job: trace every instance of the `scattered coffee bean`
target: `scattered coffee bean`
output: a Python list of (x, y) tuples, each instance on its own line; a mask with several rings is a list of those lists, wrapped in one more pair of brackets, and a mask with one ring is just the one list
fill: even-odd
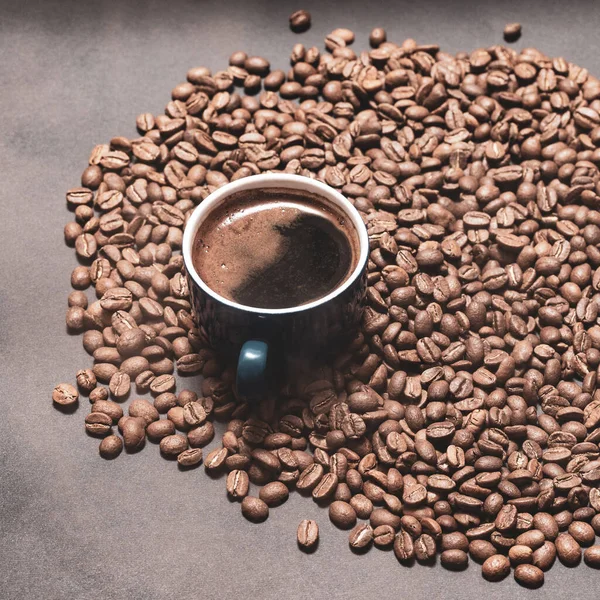
[(286, 485), (278, 481), (268, 483), (259, 490), (259, 498), (269, 507), (276, 507), (283, 503), (288, 499), (289, 491)]
[(514, 573), (515, 580), (522, 586), (530, 588), (537, 588), (544, 584), (544, 572), (533, 565), (527, 564), (520, 564), (515, 568)]
[(302, 550), (309, 551), (315, 548), (319, 539), (319, 529), (316, 521), (307, 519), (302, 521), (299, 525), (297, 531), (297, 541), (298, 545)]
[(245, 496), (241, 504), (241, 508), (243, 516), (250, 521), (257, 523), (266, 520), (269, 515), (269, 508), (265, 502), (259, 498), (251, 496)]
[(177, 460), (178, 464), (182, 467), (190, 467), (198, 465), (202, 460), (202, 456), (203, 454), (201, 448), (190, 448), (177, 455)]
[(442, 552), (440, 556), (440, 561), (443, 567), (450, 570), (464, 570), (468, 565), (468, 557), (467, 553), (459, 549), (449, 549)]
[(127, 417), (121, 428), (125, 449), (130, 452), (134, 452), (140, 449), (144, 444), (145, 438), (144, 423), (143, 419), (136, 417)]
[(584, 560), (587, 565), (593, 568), (600, 569), (600, 546), (596, 545), (590, 547), (585, 550), (584, 555)]
[(187, 449), (188, 445), (187, 440), (184, 436), (177, 434), (169, 435), (161, 439), (160, 444), (160, 450), (163, 455), (167, 457), (175, 457)]
[(290, 27), (294, 32), (298, 33), (303, 32), (309, 29), (311, 24), (311, 16), (309, 12), (305, 10), (298, 10), (290, 15), (289, 20)]
[(490, 556), (483, 562), (482, 569), (482, 573), (484, 578), (490, 581), (499, 581), (505, 578), (510, 573), (511, 567), (509, 559), (505, 556), (501, 554), (495, 554)]
[(359, 524), (350, 532), (349, 539), (350, 547), (355, 550), (362, 550), (368, 547), (372, 542), (374, 533), (372, 527), (368, 524)]
[(85, 429), (89, 434), (97, 436), (106, 436), (111, 432), (112, 424), (112, 418), (107, 414), (99, 412), (92, 412), (85, 417)]
[(123, 444), (121, 438), (116, 435), (109, 435), (100, 442), (99, 448), (99, 452), (102, 457), (109, 460), (115, 458), (122, 452)]
[(352, 506), (348, 503), (343, 501), (338, 501), (336, 500), (329, 505), (329, 518), (336, 526), (342, 529), (348, 529), (353, 527), (356, 523), (356, 513)]
[(522, 27), (520, 23), (508, 23), (504, 28), (504, 39), (509, 42), (517, 41), (521, 35)]
[(565, 566), (572, 567), (578, 565), (581, 560), (581, 548), (578, 542), (568, 533), (560, 533), (557, 537), (555, 542), (558, 558)]
[(78, 401), (79, 395), (76, 388), (70, 384), (63, 383), (56, 386), (53, 391), (52, 395), (52, 399), (57, 405), (66, 406), (73, 405)]
[(374, 48), (377, 48), (383, 44), (387, 39), (386, 31), (382, 28), (377, 27), (373, 29), (370, 34), (369, 39), (370, 46)]

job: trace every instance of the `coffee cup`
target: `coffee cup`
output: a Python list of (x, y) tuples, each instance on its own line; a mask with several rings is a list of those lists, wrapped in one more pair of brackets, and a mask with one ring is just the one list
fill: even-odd
[(185, 228), (182, 249), (196, 321), (203, 335), (216, 350), (231, 360), (237, 360), (237, 391), (240, 396), (251, 399), (265, 393), (270, 371), (282, 373), (290, 361), (310, 360), (329, 353), (351, 338), (360, 322), (366, 289), (366, 266), (370, 249), (366, 228), (359, 213), (343, 195), (326, 184), (304, 176), (271, 173), (252, 176), (229, 183), (212, 192), (192, 213)]

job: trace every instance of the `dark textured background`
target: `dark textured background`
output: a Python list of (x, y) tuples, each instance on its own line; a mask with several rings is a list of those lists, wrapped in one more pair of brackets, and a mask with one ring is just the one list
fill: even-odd
[[(387, 2), (270, 1), (187, 1), (83, 2), (23, 0), (16, 2), (0, 1), (0, 420), (0, 598), (34, 600), (209, 598), (393, 598), (556, 598), (567, 591), (574, 598), (596, 597), (600, 575), (584, 566), (570, 570), (558, 565), (548, 575), (541, 591), (523, 590), (511, 578), (500, 584), (485, 583), (475, 563), (462, 575), (418, 565), (410, 569), (399, 565), (392, 554), (374, 549), (364, 556), (354, 556), (347, 547), (347, 534), (330, 526), (326, 511), (296, 494), (261, 526), (249, 524), (226, 498), (223, 481), (208, 479), (203, 468), (183, 473), (162, 458), (151, 443), (140, 453), (106, 463), (97, 454), (98, 441), (84, 434), (85, 398), (76, 414), (66, 416), (53, 409), (49, 395), (56, 382), (73, 381), (76, 370), (91, 365), (79, 338), (66, 335), (64, 319), (70, 272), (76, 263), (73, 251), (62, 244), (62, 227), (69, 219), (63, 192), (78, 183), (91, 148), (117, 134), (134, 136), (135, 115), (143, 111), (162, 112), (172, 87), (183, 80), (188, 68), (204, 64), (216, 70), (226, 67), (229, 54), (239, 49), (269, 57), (274, 68), (286, 68), (291, 46), (297, 42), (322, 47), (323, 36), (338, 25), (357, 31), (356, 49), (365, 47), (370, 28), (383, 25), (394, 42), (411, 36), (424, 43), (436, 42), (448, 51), (469, 50), (502, 42), (502, 28), (507, 21), (522, 21), (525, 33), (515, 47), (536, 46), (551, 55), (562, 55), (600, 75), (597, 39), (600, 19), (597, 2), (535, 0), (514, 2), (391, 1)], [(302, 518), (316, 518), (322, 530), (318, 552), (308, 556), (296, 550), (296, 526)], [(299, 36), (288, 31), (287, 17), (297, 8), (308, 8), (313, 14), (313, 29)]]

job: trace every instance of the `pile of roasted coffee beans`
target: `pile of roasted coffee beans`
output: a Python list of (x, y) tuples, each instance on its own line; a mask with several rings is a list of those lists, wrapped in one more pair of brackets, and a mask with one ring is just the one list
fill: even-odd
[[(86, 431), (101, 438), (100, 452), (106, 459), (142, 448), (147, 438), (184, 469), (201, 463), (203, 448), (214, 438), (213, 418), (229, 422), (220, 444), (203, 458), (208, 472), (226, 471), (226, 488), (249, 520), (260, 521), (294, 489), (327, 506), (334, 525), (350, 529), (350, 548), (391, 547), (400, 563), (440, 561), (447, 569), (464, 569), (470, 559), (482, 564), (483, 577), (496, 582), (511, 573), (524, 586), (539, 586), (557, 557), (563, 564), (600, 567), (600, 550), (594, 538), (600, 531), (600, 395), (596, 386), (600, 357), (600, 81), (564, 58), (551, 58), (531, 47), (518, 52), (499, 45), (450, 56), (434, 44), (390, 43), (380, 27), (370, 34), (370, 50), (353, 51), (354, 32), (339, 28), (325, 38), (326, 51), (294, 45), (290, 71), (272, 70), (267, 59), (236, 52), (222, 71), (194, 67), (175, 89), (163, 115), (141, 114), (136, 121), (140, 138), (117, 137), (93, 149), (79, 187), (67, 191), (67, 202), (76, 217), (64, 230), (81, 263), (73, 270), (67, 322), (70, 331), (83, 334), (83, 344), (95, 363), (75, 375), (80, 393), (90, 397)], [(221, 364), (194, 323), (180, 249), (184, 224), (196, 205), (226, 182), (268, 171), (282, 171), (320, 179), (341, 192), (362, 214), (370, 236), (369, 285), (361, 330), (333, 363), (320, 366), (252, 409), (235, 396), (233, 368)], [(305, 521), (297, 532), (300, 547), (315, 547), (319, 533), (315, 522)], [(61, 408), (78, 402), (78, 390), (64, 383), (54, 390), (53, 399)], [(204, 376), (197, 389), (176, 391), (174, 372)], [(136, 398), (149, 391), (153, 400)], [(250, 497), (251, 484), (261, 489)]]

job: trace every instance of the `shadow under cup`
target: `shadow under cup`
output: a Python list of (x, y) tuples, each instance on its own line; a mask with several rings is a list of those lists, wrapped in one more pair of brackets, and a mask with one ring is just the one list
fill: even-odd
[[(250, 397), (264, 393), (267, 379), (280, 379), (283, 373), (290, 371), (290, 364), (299, 369), (337, 350), (354, 335), (361, 318), (366, 288), (366, 268), (369, 246), (366, 228), (359, 214), (347, 199), (334, 189), (320, 182), (302, 176), (282, 174), (263, 174), (242, 179), (217, 189), (195, 209), (186, 226), (183, 242), (183, 254), (188, 276), (195, 317), (199, 327), (213, 348), (230, 361), (238, 361), (238, 391), (240, 395)], [(275, 309), (258, 308), (237, 303), (217, 293), (204, 282), (193, 265), (193, 249), (198, 230), (208, 217), (230, 197), (241, 192), (273, 188), (309, 195), (311, 199), (344, 214), (351, 222), (358, 241), (358, 258), (352, 271), (342, 282), (323, 297), (299, 306)]]

